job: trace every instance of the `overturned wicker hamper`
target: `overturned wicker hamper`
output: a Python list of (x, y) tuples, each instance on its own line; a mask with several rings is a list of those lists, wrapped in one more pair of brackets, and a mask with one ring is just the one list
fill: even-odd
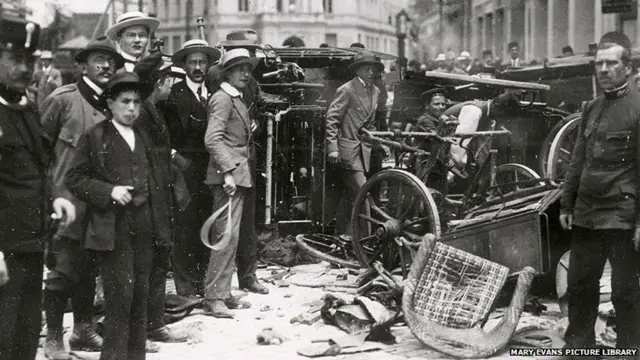
[(535, 273), (529, 266), (519, 272), (517, 284), (510, 304), (499, 324), (486, 333), (481, 327), (507, 278), (508, 268), (437, 241), (433, 235), (427, 235), (414, 260), (407, 280), (404, 287), (403, 302), (403, 310), (406, 323), (414, 335), (425, 345), (447, 355), (460, 358), (484, 358), (494, 354), (507, 345), (516, 328)]

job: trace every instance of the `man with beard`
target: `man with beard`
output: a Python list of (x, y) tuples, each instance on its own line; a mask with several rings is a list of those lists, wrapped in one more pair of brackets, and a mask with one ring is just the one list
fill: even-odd
[(50, 359), (60, 360), (72, 358), (65, 351), (63, 340), (63, 317), (68, 297), (72, 298), (74, 321), (73, 333), (69, 341), (71, 350), (92, 351), (100, 352), (102, 345), (102, 338), (93, 330), (92, 319), (94, 310), (95, 280), (99, 270), (91, 253), (84, 250), (86, 205), (71, 195), (64, 182), (65, 175), (76, 152), (79, 138), (82, 134), (95, 125), (105, 120), (107, 116), (106, 104), (101, 98), (103, 88), (116, 71), (124, 65), (124, 60), (105, 36), (93, 40), (75, 56), (75, 60), (81, 67), (82, 78), (75, 83), (57, 89), (39, 106), (45, 135), (54, 146), (56, 160), (51, 169), (55, 189), (73, 202), (76, 207), (78, 220), (64, 232), (61, 238), (54, 246), (54, 251), (58, 253), (58, 260), (55, 268), (48, 273), (44, 293), (44, 302), (47, 324), (47, 337), (45, 347), (45, 356)]
[(58, 196), (57, 192), (51, 193), (50, 182), (47, 172), (51, 157), (50, 146), (45, 141), (35, 105), (27, 100), (25, 92), (31, 82), (36, 58), (33, 54), (37, 46), (40, 30), (39, 25), (19, 19), (2, 16), (0, 20), (0, 216), (3, 220), (0, 225), (0, 323), (2, 327), (0, 334), (0, 359), (23, 360), (35, 360), (41, 323), (43, 252), (42, 240), (46, 235), (47, 222), (51, 209), (49, 201), (51, 195), (57, 198), (52, 202), (56, 218), (61, 220), (61, 226), (69, 226), (75, 220), (75, 206), (68, 200)]
[(173, 86), (169, 95), (166, 112), (172, 148), (181, 156), (187, 159), (190, 164), (182, 173), (186, 182), (192, 200), (184, 210), (177, 211), (175, 224), (176, 234), (173, 252), (173, 264), (174, 278), (178, 295), (195, 300), (197, 296), (204, 294), (204, 279), (209, 257), (208, 252), (200, 242), (200, 228), (211, 214), (213, 200), (210, 191), (204, 183), (209, 161), (209, 155), (204, 144), (204, 138), (207, 125), (207, 104), (210, 94), (205, 82), (205, 75), (210, 65), (220, 58), (221, 53), (203, 40), (195, 39), (184, 43), (182, 48), (173, 54), (172, 62), (186, 71), (185, 80)]
[(617, 31), (604, 34), (597, 47), (593, 64), (597, 80), (604, 93), (588, 103), (583, 107), (577, 139), (572, 155), (569, 171), (563, 187), (559, 220), (563, 228), (571, 231), (572, 238), (568, 278), (569, 307), (568, 311), (569, 323), (564, 337), (567, 348), (592, 348), (596, 346), (596, 336), (594, 326), (598, 313), (600, 289), (599, 283), (607, 258), (612, 266), (612, 300), (616, 315), (616, 347), (637, 349), (640, 345), (640, 334), (638, 327), (640, 319), (640, 196), (638, 184), (640, 180), (640, 94), (630, 89), (629, 80), (632, 73), (631, 50), (630, 39)]

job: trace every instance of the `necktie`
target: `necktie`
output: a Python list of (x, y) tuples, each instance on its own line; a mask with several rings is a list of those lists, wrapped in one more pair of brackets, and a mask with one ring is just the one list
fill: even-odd
[(198, 91), (199, 101), (204, 105), (206, 105), (206, 98), (203, 91), (204, 90), (202, 85), (200, 85), (198, 89)]

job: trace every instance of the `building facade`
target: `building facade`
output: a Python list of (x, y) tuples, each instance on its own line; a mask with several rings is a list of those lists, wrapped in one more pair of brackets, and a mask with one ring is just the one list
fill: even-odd
[(507, 44), (512, 41), (519, 41), (522, 57), (527, 61), (558, 57), (563, 46), (570, 45), (576, 53), (586, 53), (590, 43), (597, 42), (602, 34), (614, 30), (620, 30), (627, 34), (635, 47), (640, 46), (640, 26), (637, 15), (638, 2), (635, 1), (635, 12), (626, 14), (603, 14), (601, 8), (603, 0), (451, 0), (443, 1), (444, 5), (442, 10), (443, 44), (441, 49), (439, 42), (432, 39), (439, 39), (440, 23), (440, 11), (437, 0), (433, 0), (434, 5), (421, 22), (422, 35), (421, 40), (421, 57), (433, 57), (443, 50), (451, 49), (456, 52), (469, 49), (474, 57), (480, 57), (483, 49), (491, 49), (495, 55), (505, 59), (507, 55)]
[(258, 32), (260, 43), (279, 47), (289, 36), (296, 36), (303, 40), (307, 47), (317, 47), (324, 42), (331, 46), (346, 47), (355, 42), (359, 42), (369, 49), (393, 54), (397, 53), (397, 40), (395, 26), (395, 14), (408, 5), (408, 0), (221, 0), (153, 0), (146, 2), (147, 12), (155, 14), (162, 23), (155, 36), (164, 39), (167, 52), (175, 52), (188, 38), (197, 38), (196, 19), (202, 16), (205, 20), (205, 35), (210, 44), (218, 44), (232, 29), (252, 28)]

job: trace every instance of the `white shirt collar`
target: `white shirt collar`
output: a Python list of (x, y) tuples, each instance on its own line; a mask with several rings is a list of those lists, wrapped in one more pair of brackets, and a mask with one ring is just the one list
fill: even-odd
[(367, 84), (366, 83), (363, 79), (358, 76), (357, 77), (358, 79), (362, 84), (365, 89), (367, 88)]
[(103, 91), (100, 87), (99, 87), (87, 77), (85, 76), (82, 77), (83, 81), (93, 90), (94, 90), (97, 95), (101, 95)]
[(46, 73), (50, 71), (51, 69), (51, 65), (50, 65), (46, 67), (44, 67), (43, 66), (42, 71)]
[(112, 122), (114, 126), (127, 143), (133, 152), (135, 148), (135, 135), (133, 130), (132, 127), (123, 125), (114, 120), (112, 120)]
[(199, 95), (198, 91), (201, 87), (203, 96), (206, 100), (208, 97), (208, 91), (204, 81), (201, 83), (197, 83), (192, 80), (187, 76), (185, 76), (185, 80), (188, 87), (194, 94), (199, 100), (200, 93)]
[(139, 60), (139, 58), (129, 54), (125, 52), (120, 49), (120, 54), (126, 61), (131, 62), (137, 63)]
[(220, 84), (220, 88), (232, 97), (241, 97), (242, 99), (242, 93), (237, 89), (227, 82), (224, 82)]

